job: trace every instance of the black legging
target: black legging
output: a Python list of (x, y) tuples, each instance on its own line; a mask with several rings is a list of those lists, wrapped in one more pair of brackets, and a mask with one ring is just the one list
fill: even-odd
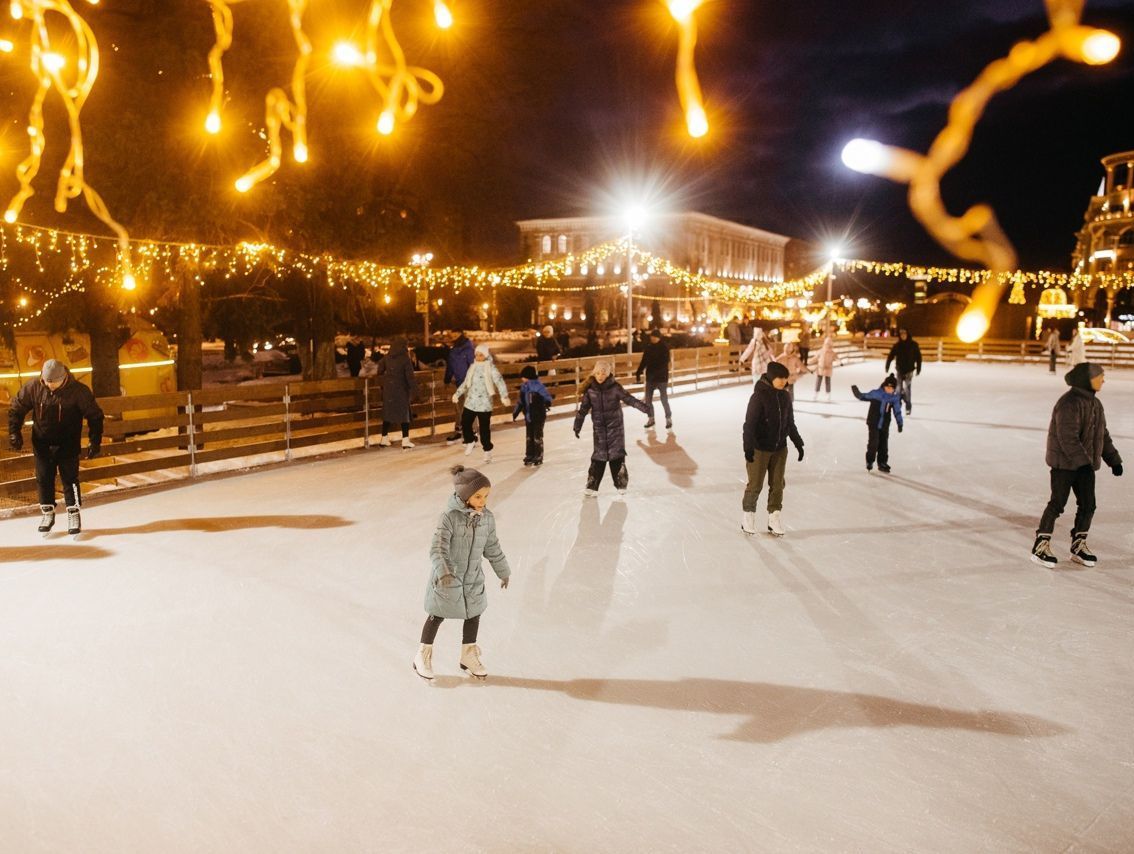
[[(421, 644), (433, 645), (438, 630), (444, 618), (430, 615), (425, 621), (421, 636)], [(480, 615), (475, 617), (464, 619), (462, 633), (462, 644), (471, 644), (476, 642), (478, 632)]]
[(493, 447), (491, 439), (491, 412), (479, 412), (465, 408), (462, 414), (462, 427), (464, 444), (470, 444), (476, 441), (476, 435), (473, 430), (474, 421), (478, 422), (481, 446), (484, 451), (491, 451)]

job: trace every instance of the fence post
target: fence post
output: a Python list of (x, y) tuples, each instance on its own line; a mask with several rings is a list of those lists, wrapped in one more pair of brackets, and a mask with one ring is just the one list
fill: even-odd
[(700, 348), (695, 348), (695, 362), (694, 385), (695, 392), (699, 390), (699, 375), (700, 369), (699, 362)]
[(369, 416), (370, 412), (369, 397), (369, 378), (363, 378), (364, 431), (364, 441), (363, 445), (364, 449), (370, 448), (369, 431)]
[(286, 383), (284, 387), (283, 401), (285, 408), (284, 416), (285, 420), (284, 428), (285, 436), (285, 461), (289, 462), (293, 459), (290, 445), (291, 433), (291, 416), (290, 405), (291, 401), (290, 390), (290, 383)]
[(983, 362), (984, 349), (983, 351), (983, 339), (978, 341), (978, 357), (980, 357)]
[(191, 478), (197, 477), (198, 473), (196, 458), (195, 423), (192, 391), (187, 391), (187, 405), (186, 409), (188, 416), (188, 449), (190, 461), (189, 466), (189, 473)]
[(936, 362), (943, 362), (943, 339), (939, 339), (937, 345), (937, 351)]
[(435, 373), (434, 369), (430, 369), (430, 438), (436, 436), (436, 386)]
[(1114, 368), (1117, 366), (1117, 344), (1113, 342), (1111, 344), (1111, 367)]

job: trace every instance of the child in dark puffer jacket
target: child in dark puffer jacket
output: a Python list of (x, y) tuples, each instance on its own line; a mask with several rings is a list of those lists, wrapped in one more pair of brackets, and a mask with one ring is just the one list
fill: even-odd
[(543, 433), (547, 412), (551, 405), (553, 397), (538, 377), (536, 369), (528, 364), (521, 370), (521, 376), (524, 380), (520, 387), (520, 392), (512, 416), (514, 421), (523, 411), (526, 428), (526, 451), (524, 459), (524, 466), (538, 466), (543, 464)]
[(866, 469), (872, 471), (876, 458), (880, 472), (888, 473), (892, 470), (888, 462), (888, 450), (889, 430), (892, 414), (897, 423), (898, 433), (903, 431), (903, 419), (900, 396), (896, 393), (898, 380), (891, 374), (886, 377), (879, 388), (862, 393), (856, 385), (852, 385), (852, 391), (857, 399), (871, 401), (867, 416), (868, 442), (866, 454)]

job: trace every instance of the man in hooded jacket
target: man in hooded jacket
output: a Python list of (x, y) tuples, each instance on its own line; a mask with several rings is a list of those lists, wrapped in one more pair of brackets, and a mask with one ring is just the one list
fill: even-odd
[(1032, 551), (1032, 561), (1052, 568), (1059, 562), (1049, 547), (1056, 520), (1063, 511), (1070, 494), (1075, 492), (1077, 511), (1072, 531), (1071, 560), (1087, 566), (1094, 566), (1098, 558), (1087, 548), (1086, 539), (1096, 506), (1095, 491), (1095, 473), (1105, 461), (1116, 477), (1123, 473), (1122, 461), (1109, 436), (1103, 406), (1097, 395), (1105, 380), (1103, 367), (1094, 363), (1082, 362), (1065, 374), (1065, 381), (1071, 387), (1055, 404), (1049, 426), (1046, 450), (1046, 462), (1050, 467), (1051, 496), (1039, 523)]
[(766, 476), (769, 482), (768, 509), (768, 531), (780, 537), (785, 533), (780, 520), (786, 478), (787, 442), (790, 438), (798, 453), (798, 460), (804, 459), (804, 443), (795, 425), (792, 400), (786, 389), (790, 370), (779, 362), (771, 362), (755, 387), (749, 401), (742, 433), (748, 480), (742, 502), (743, 514), (741, 528), (746, 533), (755, 534), (755, 515), (758, 500)]

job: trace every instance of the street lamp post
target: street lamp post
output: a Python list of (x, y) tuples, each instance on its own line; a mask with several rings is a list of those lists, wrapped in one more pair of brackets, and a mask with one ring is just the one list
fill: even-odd
[[(424, 299), (422, 299), (422, 292), (419, 288), (417, 295), (417, 309), (423, 314), (423, 346), (429, 347), (430, 333), (430, 320), (429, 305), (430, 293), (427, 286), (424, 290)], [(412, 256), (411, 265), (424, 268), (428, 266), (434, 256), (430, 251), (425, 253), (416, 253)]]
[(628, 226), (627, 257), (627, 354), (632, 356), (633, 350), (634, 317), (633, 312), (633, 299), (634, 275), (633, 270), (634, 242), (633, 237), (635, 228), (639, 226), (645, 214), (641, 207), (632, 207), (626, 214), (626, 221)]
[(839, 261), (843, 254), (843, 247), (836, 245), (829, 248), (829, 260), (830, 264), (827, 279), (826, 314), (826, 336), (831, 335), (833, 298), (832, 292), (835, 275), (835, 266)]

